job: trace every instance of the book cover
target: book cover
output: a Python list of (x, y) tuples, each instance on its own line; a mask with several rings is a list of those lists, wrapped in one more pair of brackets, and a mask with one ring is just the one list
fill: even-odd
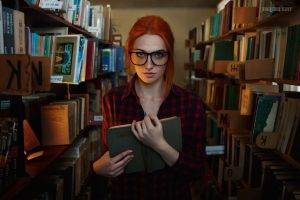
[[(80, 43), (80, 35), (60, 35), (55, 37), (55, 46), (54, 61), (52, 69), (52, 76), (57, 77), (59, 77), (60, 81), (61, 82), (65, 82), (69, 83), (78, 84), (80, 75), (81, 66), (79, 66), (79, 61), (82, 61), (78, 58), (82, 59), (83, 53), (80, 49), (79, 47), (83, 48), (84, 47), (84, 43)], [(79, 53), (81, 52), (82, 54)]]
[(252, 131), (252, 141), (255, 142), (257, 135), (263, 132), (272, 132), (274, 131), (274, 127), (277, 114), (278, 107), (282, 99), (282, 95), (263, 95), (258, 97), (258, 101), (256, 106), (256, 110), (254, 118), (254, 123)]
[[(132, 173), (141, 171), (152, 172), (156, 170), (163, 169), (166, 165), (164, 161), (159, 154), (150, 148), (142, 144), (134, 135), (131, 131), (131, 124), (128, 124), (119, 126), (109, 127), (107, 135), (108, 147), (111, 158), (126, 150), (131, 149), (134, 153), (134, 157), (128, 164), (125, 168), (125, 173)], [(181, 125), (179, 117), (173, 117), (169, 118), (161, 119), (162, 124), (163, 128), (164, 136), (168, 144), (169, 144), (175, 149), (179, 151), (182, 149)]]

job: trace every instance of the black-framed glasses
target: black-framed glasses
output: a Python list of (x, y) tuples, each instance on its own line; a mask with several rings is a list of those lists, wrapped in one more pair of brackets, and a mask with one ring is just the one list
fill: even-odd
[(146, 64), (148, 60), (149, 54), (150, 56), (150, 58), (153, 64), (157, 66), (164, 66), (168, 61), (169, 54), (168, 52), (164, 50), (160, 50), (148, 53), (142, 50), (141, 50), (137, 49), (139, 50), (134, 50), (129, 52), (131, 62), (135, 65), (142, 66)]

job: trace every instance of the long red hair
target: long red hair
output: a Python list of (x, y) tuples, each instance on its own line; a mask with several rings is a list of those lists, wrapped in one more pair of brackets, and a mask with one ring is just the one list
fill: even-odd
[(125, 51), (125, 60), (127, 71), (132, 72), (129, 52), (132, 50), (135, 40), (142, 35), (147, 34), (159, 35), (163, 40), (169, 53), (169, 57), (168, 61), (166, 65), (166, 70), (164, 75), (165, 79), (165, 84), (166, 82), (165, 89), (166, 95), (168, 94), (171, 88), (173, 82), (174, 74), (174, 39), (173, 34), (169, 25), (165, 20), (158, 16), (144, 16), (136, 21), (130, 31), (126, 42)]

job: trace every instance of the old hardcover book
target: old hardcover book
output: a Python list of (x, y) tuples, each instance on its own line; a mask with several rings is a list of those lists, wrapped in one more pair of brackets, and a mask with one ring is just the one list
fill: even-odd
[(75, 137), (76, 133), (76, 127), (75, 123), (76, 123), (75, 117), (76, 103), (60, 103), (62, 104), (56, 103), (58, 104), (53, 104), (42, 107), (41, 111), (42, 125), (42, 145), (56, 145), (71, 144)]
[[(166, 165), (164, 161), (159, 154), (152, 149), (142, 144), (134, 135), (131, 131), (131, 124), (126, 124), (124, 125), (116, 126), (108, 129), (107, 139), (108, 143), (108, 147), (111, 158), (126, 150), (133, 150), (134, 154), (134, 158), (129, 162), (125, 169), (125, 173), (130, 173), (137, 172), (141, 171), (152, 172), (156, 170), (163, 169)], [(169, 118), (161, 119), (162, 125), (163, 127), (164, 137), (168, 143), (176, 150), (180, 151), (182, 147), (181, 126), (180, 118), (175, 116)]]
[(44, 152), (39, 141), (36, 136), (28, 121), (24, 119), (23, 123), (24, 141), (24, 153), (26, 157), (27, 160), (30, 160), (41, 156), (45, 153)]

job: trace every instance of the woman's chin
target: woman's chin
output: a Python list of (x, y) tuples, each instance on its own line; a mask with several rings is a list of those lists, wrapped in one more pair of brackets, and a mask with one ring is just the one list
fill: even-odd
[(151, 77), (140, 77), (140, 78), (142, 81), (143, 82), (147, 84), (151, 84), (157, 81), (157, 78), (153, 77), (149, 78)]

